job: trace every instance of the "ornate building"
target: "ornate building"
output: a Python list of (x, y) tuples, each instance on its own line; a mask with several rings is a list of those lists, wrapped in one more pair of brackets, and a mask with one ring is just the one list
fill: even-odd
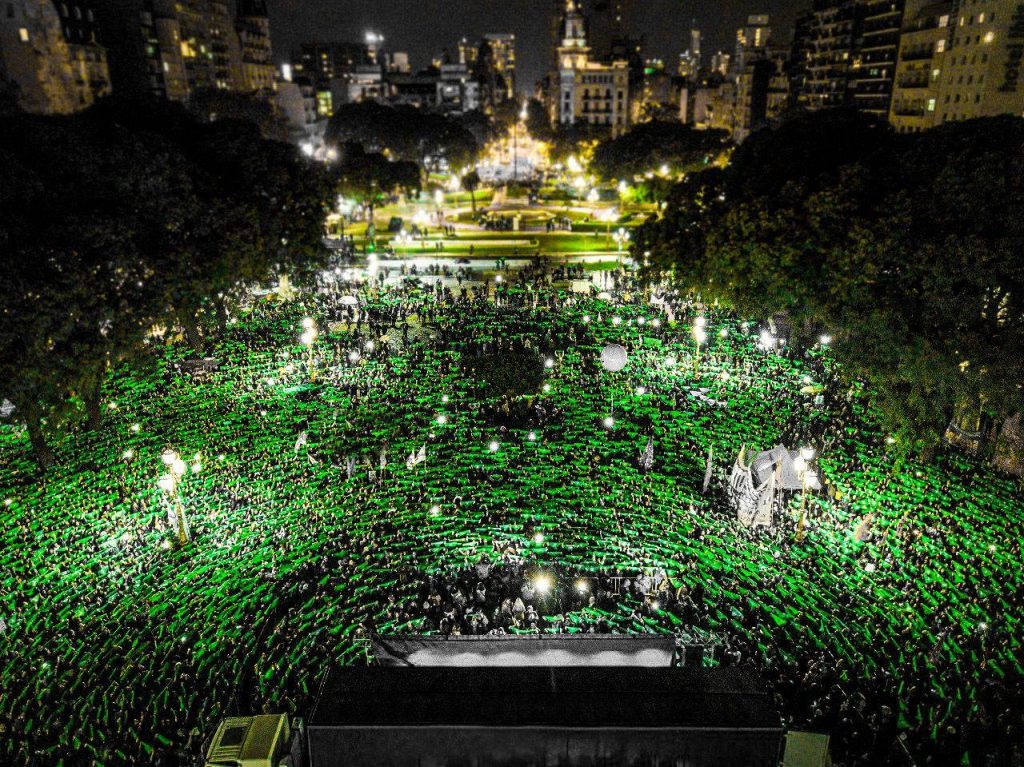
[(593, 61), (588, 43), (586, 20), (576, 0), (567, 0), (561, 23), (561, 36), (557, 50), (558, 69), (551, 77), (550, 107), (553, 121), (561, 125), (585, 124), (608, 129), (614, 136), (624, 132), (629, 126), (629, 86), (630, 70), (626, 60), (616, 60), (606, 63)]

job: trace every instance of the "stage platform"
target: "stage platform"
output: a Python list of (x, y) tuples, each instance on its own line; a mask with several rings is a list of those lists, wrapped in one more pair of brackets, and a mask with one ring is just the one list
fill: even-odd
[(435, 767), (523, 767), (530, 765), (633, 767), (680, 764), (689, 767), (776, 767), (783, 733), (780, 716), (756, 677), (736, 668), (550, 667), (340, 667), (329, 672), (319, 704), (307, 723), (311, 767), (364, 765)]

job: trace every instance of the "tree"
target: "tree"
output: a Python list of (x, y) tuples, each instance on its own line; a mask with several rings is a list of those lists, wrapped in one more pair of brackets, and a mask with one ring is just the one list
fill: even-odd
[(416, 162), (425, 170), (435, 169), (446, 162), (449, 168), (466, 167), (474, 162), (479, 148), (472, 134), (455, 119), (408, 106), (390, 107), (369, 100), (340, 106), (329, 121), (325, 140), (339, 145), (360, 143), (369, 154), (387, 152), (390, 158)]
[(474, 216), (476, 212), (475, 197), (475, 193), (481, 182), (478, 172), (474, 169), (463, 175), (461, 182), (463, 187), (470, 193), (471, 201), (471, 206)]
[(539, 100), (535, 98), (530, 98), (527, 103), (527, 109), (526, 128), (529, 134), (534, 138), (538, 140), (547, 141), (551, 139), (553, 135), (550, 117), (546, 106)]
[(0, 239), (5, 275), (0, 287), (0, 394), (12, 401), (26, 424), (37, 460), (43, 468), (55, 459), (46, 439), (74, 425), (83, 413), (90, 428), (100, 428), (102, 388), (109, 370), (119, 364), (145, 364), (152, 354), (151, 335), (157, 327), (183, 327), (196, 349), (202, 348), (202, 324), (224, 322), (228, 305), (250, 285), (286, 270), (300, 278), (321, 270), (327, 257), (320, 238), (330, 190), (318, 166), (309, 167), (292, 147), (261, 139), (254, 124), (227, 121), (201, 126), (178, 106), (163, 104), (129, 106), (110, 101), (79, 114), (60, 118), (19, 115), (0, 120), (0, 131), (5, 137), (0, 159), (7, 171), (0, 178)]
[(421, 188), (421, 171), (416, 163), (409, 161), (392, 161), (380, 153), (366, 153), (360, 144), (354, 142), (345, 145), (341, 158), (333, 172), (338, 192), (360, 202), (369, 208), (371, 221), (374, 208), (399, 191), (403, 191), (410, 196), (418, 194)]
[(667, 165), (673, 172), (694, 171), (700, 170), (724, 155), (729, 148), (727, 132), (717, 130), (698, 130), (678, 122), (646, 122), (635, 126), (629, 131), (617, 137), (603, 140), (596, 146), (590, 168), (607, 180), (638, 177)]
[(949, 124), (920, 135), (898, 137), (885, 126), (852, 112), (833, 111), (799, 116), (776, 130), (756, 133), (737, 151), (728, 170), (694, 174), (671, 191), (664, 216), (638, 231), (638, 249), (650, 250), (646, 276), (670, 274), (680, 286), (729, 303), (742, 313), (758, 317), (784, 311), (794, 322), (799, 342), (823, 330), (834, 337), (834, 350), (848, 375), (866, 381), (885, 424), (903, 451), (932, 456), (953, 416), (958, 412), (973, 411), (983, 434), (991, 433), (993, 424), (1024, 407), (1024, 266), (1018, 256), (1024, 244), (1024, 120), (1006, 117)]

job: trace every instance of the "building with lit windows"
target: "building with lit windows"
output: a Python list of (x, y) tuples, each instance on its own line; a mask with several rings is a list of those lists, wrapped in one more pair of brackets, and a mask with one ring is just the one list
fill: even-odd
[(794, 71), (800, 74), (793, 80), (796, 102), (805, 108), (816, 109), (838, 106), (853, 106), (861, 111), (884, 118), (889, 114), (903, 14), (903, 0), (816, 0), (811, 12), (798, 20), (794, 45)]
[(630, 69), (627, 60), (616, 60), (605, 63), (593, 60), (587, 40), (586, 20), (576, 0), (567, 0), (562, 18), (562, 35), (558, 49), (558, 69), (551, 79), (555, 85), (550, 104), (553, 122), (563, 125), (585, 124), (606, 129), (613, 135), (618, 135), (628, 129), (630, 112), (629, 91)]
[(900, 39), (889, 121), (899, 133), (918, 132), (932, 127), (936, 122), (939, 91), (949, 35), (950, 23), (955, 7), (952, 1), (908, 0)]
[(18, 96), (19, 105), (26, 111), (43, 114), (66, 114), (86, 108), (97, 99), (110, 93), (111, 89), (106, 51), (98, 39), (96, 20), (92, 4), (83, 0), (66, 0), (60, 3), (49, 0), (6, 0), (0, 3), (0, 81), (12, 85)]
[(235, 24), (241, 50), (241, 64), (242, 88), (246, 91), (254, 93), (269, 93), (275, 89), (276, 73), (272, 57), (269, 17), (266, 0), (239, 0), (238, 13)]
[(749, 15), (744, 26), (738, 29), (736, 35), (735, 55), (732, 64), (739, 72), (748, 61), (764, 57), (771, 34), (771, 28), (769, 24), (769, 16), (765, 14)]
[(936, 123), (1005, 114), (1024, 116), (1024, 6), (1017, 0), (959, 0), (949, 31), (948, 41), (939, 83), (936, 108)]
[[(516, 81), (515, 77), (516, 67), (515, 44), (515, 36), (510, 33), (489, 33), (484, 35), (480, 51), (480, 55), (486, 54), (488, 58), (488, 65), (503, 82), (505, 90), (504, 99), (514, 99), (516, 91)], [(479, 57), (477, 62), (479, 66)]]
[(184, 102), (197, 91), (218, 90), (268, 95), (273, 92), (276, 74), (272, 65), (270, 34), (266, 0), (242, 0), (237, 4), (224, 0), (89, 0), (95, 11), (101, 44), (106, 48), (114, 92), (130, 98), (147, 96)]

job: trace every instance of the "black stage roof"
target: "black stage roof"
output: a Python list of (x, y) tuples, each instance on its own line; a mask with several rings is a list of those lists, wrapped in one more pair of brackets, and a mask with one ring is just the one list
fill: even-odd
[(319, 703), (309, 722), (310, 727), (499, 727), (725, 729), (781, 731), (780, 718), (769, 695), (751, 673), (738, 668), (538, 667), (512, 668), (421, 667), (342, 667), (331, 670)]

